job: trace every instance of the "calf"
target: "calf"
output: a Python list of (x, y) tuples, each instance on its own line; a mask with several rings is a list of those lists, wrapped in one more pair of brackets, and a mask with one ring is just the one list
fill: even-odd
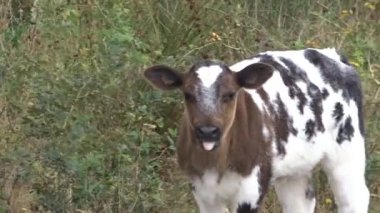
[(333, 49), (307, 49), (292, 51), (276, 51), (264, 52), (229, 67), (219, 61), (203, 61), (196, 64), (186, 73), (181, 73), (169, 67), (161, 65), (151, 67), (145, 71), (145, 77), (155, 86), (164, 90), (179, 89), (184, 93), (185, 107), (180, 127), (177, 149), (180, 168), (186, 173), (192, 183), (194, 196), (201, 213), (223, 213), (227, 207), (231, 213), (258, 212), (262, 199), (270, 184), (272, 183), (285, 213), (303, 213), (314, 212), (315, 198), (311, 180), (312, 169), (320, 162), (328, 177), (340, 213), (363, 213), (368, 211), (369, 193), (365, 183), (364, 172), (365, 166), (364, 129), (362, 110), (362, 94), (358, 75), (353, 67)]

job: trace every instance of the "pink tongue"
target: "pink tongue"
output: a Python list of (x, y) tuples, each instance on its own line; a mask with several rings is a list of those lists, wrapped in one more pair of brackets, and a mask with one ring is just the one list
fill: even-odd
[(202, 144), (204, 149), (208, 151), (212, 150), (214, 148), (215, 144), (215, 142), (203, 142)]

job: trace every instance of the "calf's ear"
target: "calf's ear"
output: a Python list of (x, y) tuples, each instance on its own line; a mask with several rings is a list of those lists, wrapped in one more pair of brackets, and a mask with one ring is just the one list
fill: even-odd
[(183, 78), (182, 74), (175, 70), (167, 66), (163, 65), (157, 65), (149, 68), (144, 71), (144, 75), (147, 80), (149, 81), (156, 87), (163, 90), (170, 90), (178, 88), (182, 85), (183, 79)]
[(256, 63), (249, 65), (243, 69), (236, 73), (236, 75), (237, 83), (242, 87), (250, 89), (256, 89), (260, 87), (272, 76), (274, 68), (270, 65), (263, 63)]

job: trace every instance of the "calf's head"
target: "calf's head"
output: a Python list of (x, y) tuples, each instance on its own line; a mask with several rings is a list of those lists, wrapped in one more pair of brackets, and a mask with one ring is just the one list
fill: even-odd
[(163, 90), (171, 90), (178, 89), (182, 91), (185, 101), (185, 118), (191, 132), (196, 140), (192, 141), (207, 151), (215, 150), (220, 144), (228, 133), (234, 121), (239, 94), (241, 88), (255, 89), (259, 87), (272, 75), (273, 69), (270, 65), (259, 63), (252, 64), (237, 72), (232, 72), (225, 64), (215, 61), (203, 61), (191, 67), (190, 71), (185, 73), (181, 73), (174, 69), (164, 65), (159, 65), (148, 68), (144, 73), (145, 77), (155, 86)]

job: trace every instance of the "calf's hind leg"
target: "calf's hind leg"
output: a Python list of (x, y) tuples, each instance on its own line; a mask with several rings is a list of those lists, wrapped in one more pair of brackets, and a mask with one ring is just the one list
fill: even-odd
[(328, 177), (338, 208), (339, 213), (368, 213), (369, 197), (369, 192), (365, 182), (365, 178), (364, 174), (365, 170), (365, 161), (364, 140), (358, 138), (357, 140), (347, 141), (337, 146), (335, 152), (329, 154), (324, 161), (323, 164), (324, 169)]
[(282, 207), (282, 213), (313, 213), (315, 208), (315, 196), (313, 187), (311, 182), (311, 178), (306, 175), (304, 176), (286, 177), (282, 177), (275, 180), (274, 184), (276, 193)]

